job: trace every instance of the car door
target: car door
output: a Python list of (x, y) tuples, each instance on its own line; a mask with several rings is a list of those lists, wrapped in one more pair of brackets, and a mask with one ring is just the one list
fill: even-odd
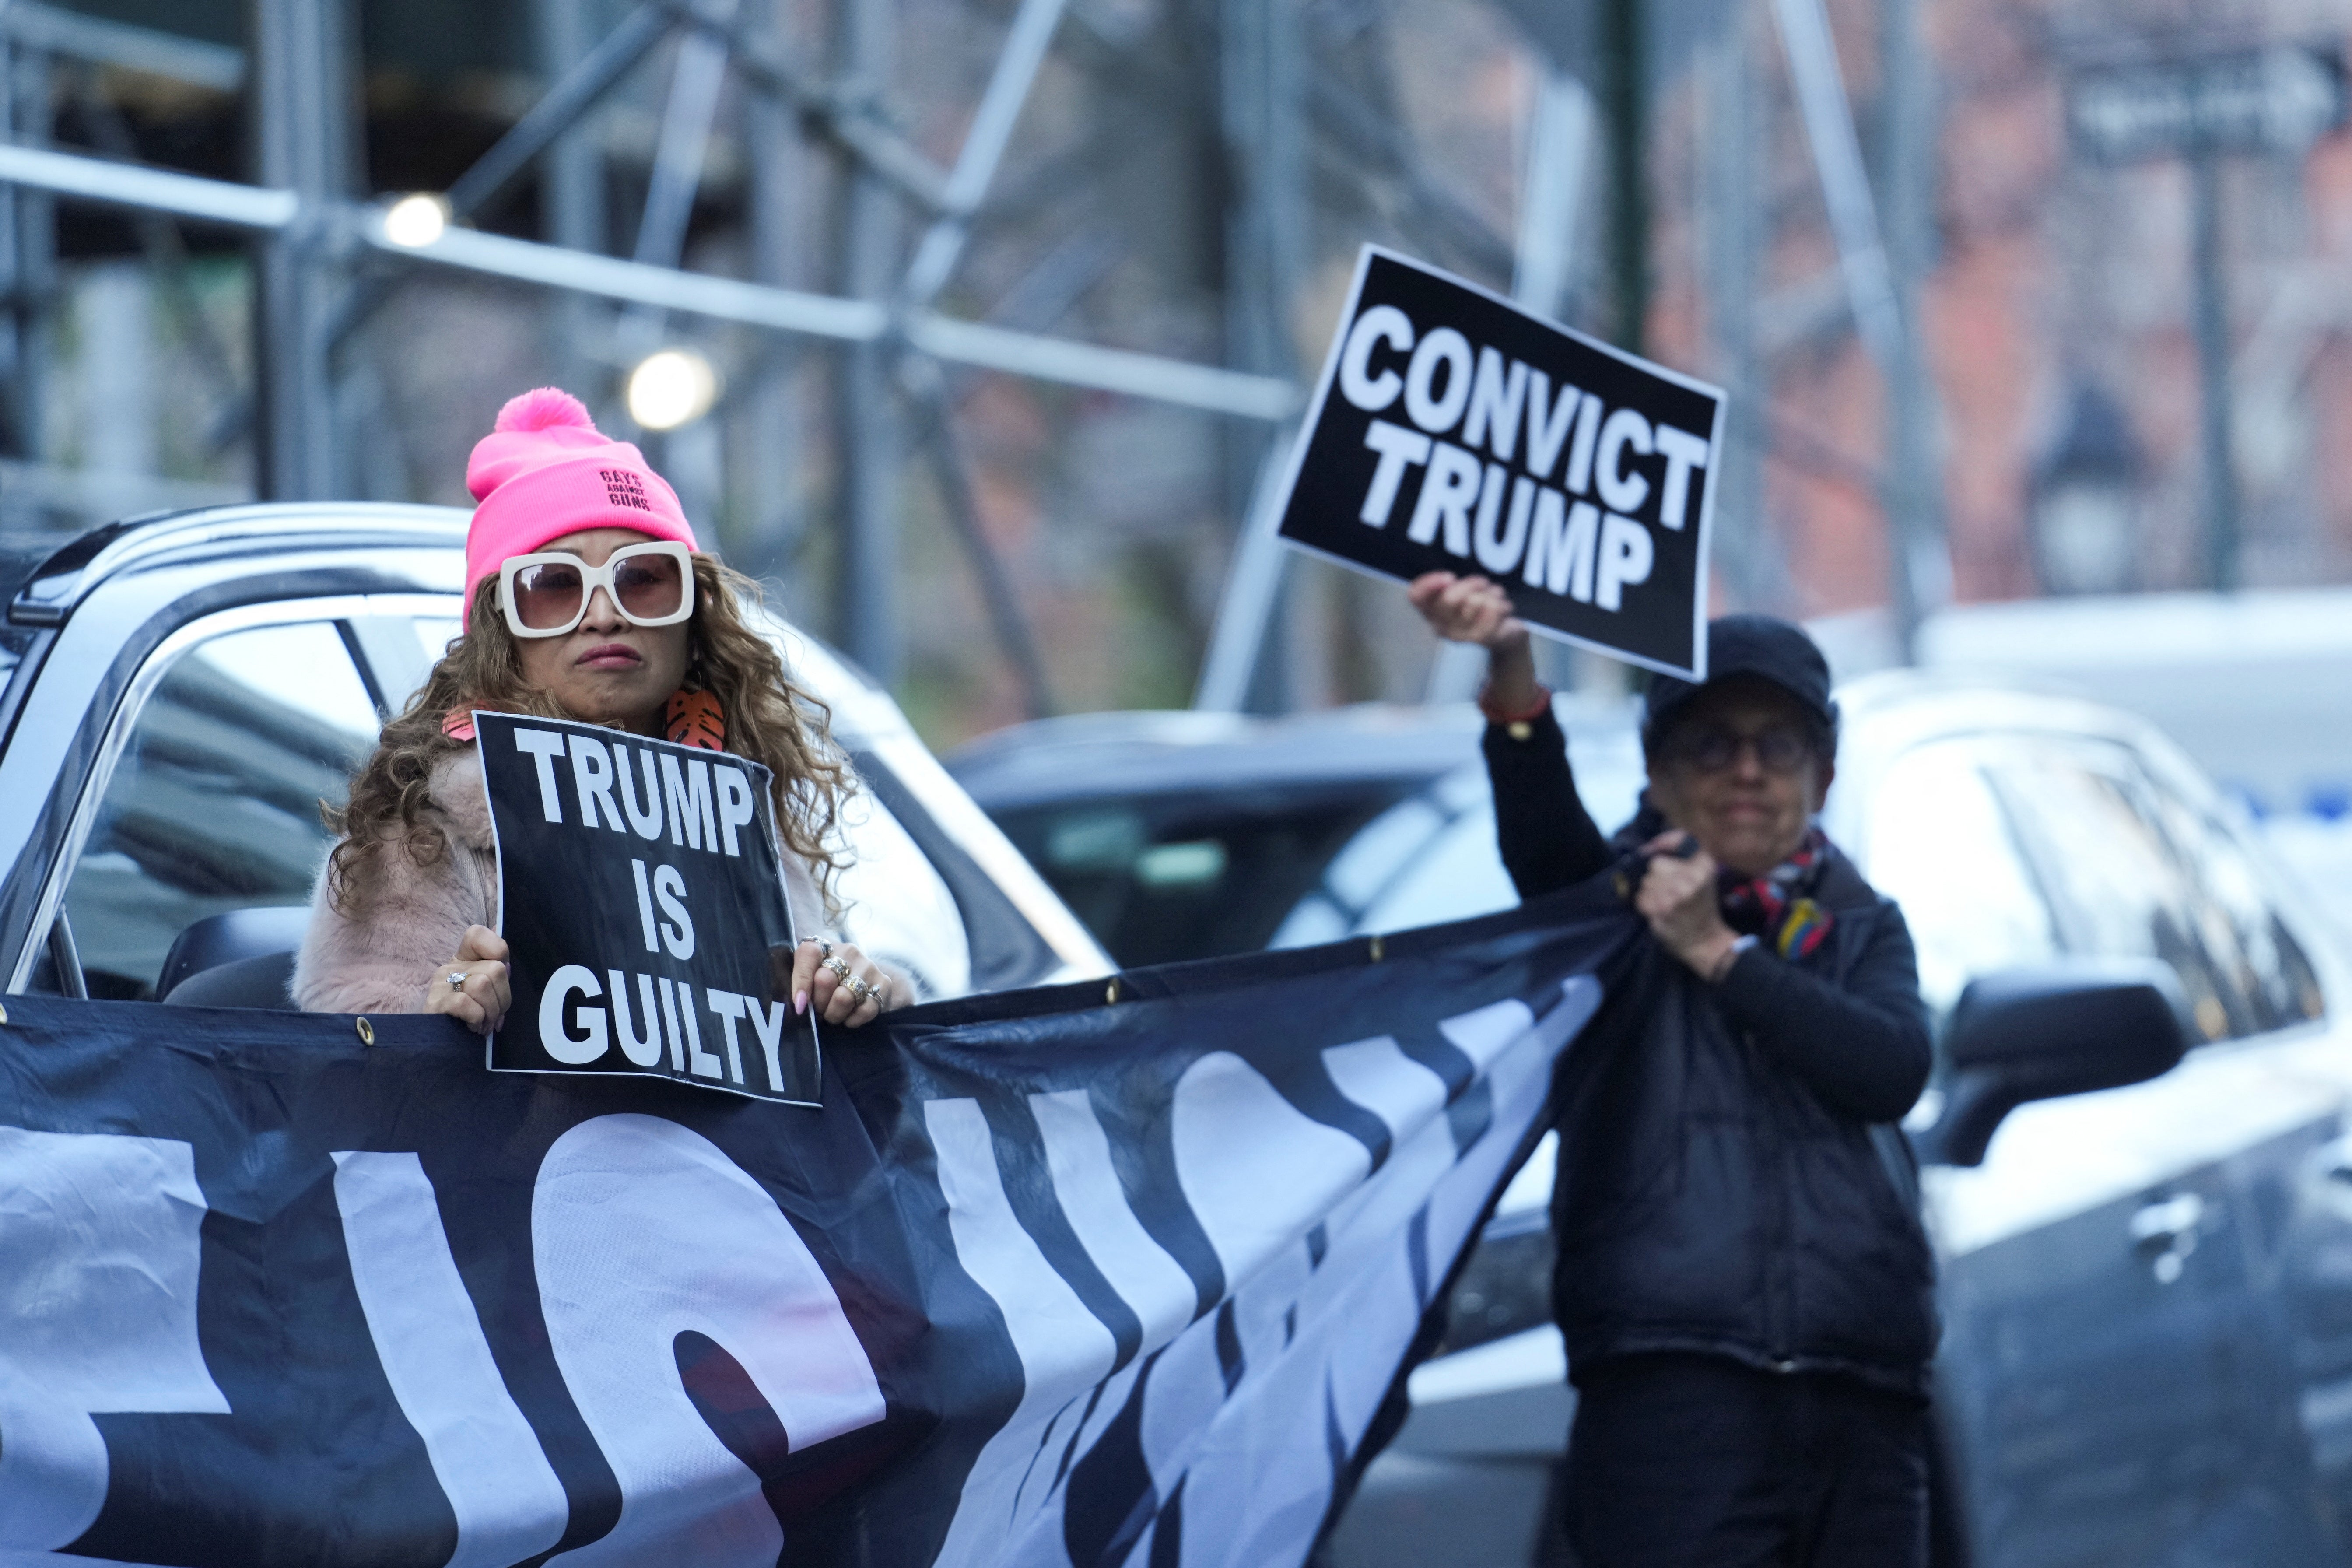
[[(166, 955), (182, 931), (205, 917), (256, 907), (299, 908), (331, 840), (320, 810), (342, 803), (350, 772), (373, 749), (380, 719), (370, 679), (352, 658), (342, 616), (352, 605), (296, 603), (245, 608), (197, 622), (169, 640), (142, 668), (85, 780), (63, 852), (50, 871), (48, 897), (58, 934), (35, 985), (120, 999), (153, 999)], [(58, 960), (69, 953), (79, 975), (63, 972)]]
[(2326, 1138), (2341, 1110), (2341, 1091), (2324, 1085), (2283, 1093), (2278, 1065), (2190, 862), (2166, 832), (2158, 790), (2131, 746), (2072, 735), (2018, 733), (1953, 738), (1914, 748), (1893, 765), (1878, 788), (1868, 856), (1874, 880), (1906, 907), (1919, 942), (1923, 992), (1946, 1008), (1973, 974), (2071, 955), (2154, 957), (2172, 965), (2209, 1041), (2175, 1071), (2146, 1085), (2027, 1105), (2003, 1124), (1980, 1167), (1929, 1172), (1927, 1207), (1941, 1255), (1945, 1338), (1938, 1377), (1946, 1423), (1955, 1439), (1979, 1561), (1993, 1565), (2332, 1562), (2296, 1405), (2277, 1266), (2282, 1209), (2275, 1177)]

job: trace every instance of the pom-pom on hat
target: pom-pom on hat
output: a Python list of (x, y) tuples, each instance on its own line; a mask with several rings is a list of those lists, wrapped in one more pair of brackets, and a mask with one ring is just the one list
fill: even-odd
[(555, 539), (589, 528), (621, 528), (699, 548), (673, 489), (651, 468), (634, 444), (612, 440), (596, 430), (589, 412), (576, 397), (557, 388), (542, 387), (510, 399), (500, 410), (493, 432), (476, 444), (467, 467), (467, 487), (478, 503), (467, 535), (465, 614), (468, 616), (478, 587), (509, 557), (535, 552)]

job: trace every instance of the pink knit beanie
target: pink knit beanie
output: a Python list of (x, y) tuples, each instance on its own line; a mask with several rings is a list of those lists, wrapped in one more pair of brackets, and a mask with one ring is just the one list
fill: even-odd
[(467, 486), (478, 503), (467, 535), (466, 615), (483, 579), (495, 576), (507, 558), (536, 552), (553, 540), (578, 531), (604, 527), (628, 529), (656, 539), (698, 547), (674, 491), (648, 465), (635, 445), (612, 440), (596, 431), (586, 407), (571, 394), (547, 386), (509, 400), (499, 412), (493, 432), (477, 443), (468, 463)]

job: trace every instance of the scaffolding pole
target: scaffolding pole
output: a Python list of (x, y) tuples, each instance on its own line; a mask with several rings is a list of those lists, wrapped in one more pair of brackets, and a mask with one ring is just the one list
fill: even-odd
[(254, 58), (250, 74), (257, 183), (290, 194), (299, 205), (292, 222), (265, 231), (257, 243), (255, 321), (257, 394), (256, 490), (266, 500), (324, 500), (334, 493), (333, 395), (329, 370), (331, 208), (344, 194), (350, 148), (347, 14), (341, 0), (249, 0)]
[[(901, 457), (899, 421), (891, 386), (891, 349), (877, 335), (857, 342), (843, 354), (836, 404), (840, 461), (834, 626), (836, 640), (872, 679), (887, 688), (896, 683), (900, 662), (898, 483)], [(845, 155), (840, 284), (842, 294), (882, 314), (898, 285), (901, 215), (890, 184), (858, 158)], [(835, 15), (841, 76), (853, 92), (875, 93), (889, 79), (895, 53), (896, 0), (838, 0)]]

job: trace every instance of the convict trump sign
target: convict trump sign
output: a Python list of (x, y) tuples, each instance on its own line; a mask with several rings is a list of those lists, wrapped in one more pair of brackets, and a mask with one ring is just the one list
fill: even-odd
[(1707, 542), (1724, 396), (1719, 391), (1529, 314), (1482, 289), (1368, 245), (1294, 457), (1278, 531), (1291, 544), (1404, 581), (1433, 570), (1484, 574), (1507, 586), (1521, 618), (1537, 629), (1661, 671), (1703, 679)]

